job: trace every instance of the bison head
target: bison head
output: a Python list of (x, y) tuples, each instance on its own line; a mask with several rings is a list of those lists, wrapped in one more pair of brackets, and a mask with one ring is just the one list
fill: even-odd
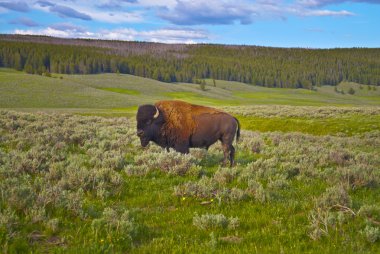
[(142, 147), (146, 147), (150, 141), (154, 141), (158, 135), (161, 127), (163, 123), (163, 117), (158, 108), (153, 105), (143, 105), (138, 108), (137, 117), (136, 115), (137, 123), (137, 134), (140, 139)]

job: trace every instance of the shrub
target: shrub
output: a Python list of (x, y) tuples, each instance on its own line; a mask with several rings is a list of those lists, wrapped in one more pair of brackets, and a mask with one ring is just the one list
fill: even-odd
[(266, 179), (272, 176), (274, 176), (280, 173), (280, 171), (277, 166), (278, 166), (278, 158), (274, 157), (272, 157), (268, 159), (260, 158), (257, 160), (246, 165), (246, 166), (242, 171), (239, 177), (242, 181), (250, 179), (262, 178)]
[(14, 177), (5, 179), (5, 180), (0, 182), (0, 187), (2, 190), (2, 198), (7, 201), (7, 205), (14, 210), (22, 212), (27, 208), (33, 206), (34, 201), (36, 197), (35, 192), (31, 183), (31, 179), (29, 175), (24, 175), (18, 178)]
[(213, 250), (215, 250), (216, 246), (217, 248), (218, 241), (214, 234), (214, 232), (211, 232), (209, 236), (210, 236), (210, 241), (208, 243), (209, 247)]
[(248, 195), (244, 190), (234, 187), (230, 189), (223, 187), (213, 178), (204, 176), (198, 181), (193, 181), (187, 182), (181, 185), (176, 186), (174, 189), (174, 195), (184, 197), (184, 196), (193, 197), (197, 198), (204, 199), (216, 198), (219, 202), (220, 205), (222, 201), (240, 201), (246, 199)]
[(351, 95), (355, 94), (355, 90), (351, 87), (350, 88), (348, 91), (349, 94)]
[(3, 231), (5, 231), (7, 238), (11, 238), (16, 234), (14, 234), (16, 231), (19, 224), (19, 219), (15, 212), (13, 210), (9, 209), (4, 209), (6, 210), (0, 210), (0, 233)]
[(209, 178), (209, 177), (204, 176), (197, 182), (192, 182), (194, 181), (187, 182), (181, 185), (176, 186), (174, 190), (174, 194), (178, 196), (191, 196), (199, 198), (210, 198), (214, 196), (217, 192), (219, 187), (217, 182), (213, 178)]
[(199, 178), (205, 175), (206, 173), (205, 171), (201, 166), (197, 165), (192, 165), (188, 171), (187, 174), (191, 176), (193, 176), (197, 178)]
[(369, 165), (361, 164), (356, 163), (356, 164), (348, 167), (338, 168), (336, 172), (337, 178), (342, 182), (344, 182), (353, 189), (364, 187), (377, 187), (380, 183), (380, 172), (376, 168)]
[(334, 163), (340, 166), (343, 166), (347, 164), (351, 157), (349, 153), (347, 151), (339, 149), (334, 150), (330, 151), (329, 156), (330, 160)]
[(59, 207), (64, 209), (68, 212), (76, 216), (81, 215), (83, 216), (83, 210), (84, 192), (81, 188), (76, 191), (63, 190), (58, 199), (56, 204), (58, 208)]
[(308, 219), (310, 224), (309, 227), (309, 237), (314, 240), (318, 240), (324, 236), (328, 236), (330, 232), (331, 228), (333, 228), (336, 230), (349, 220), (353, 216), (346, 210), (340, 211), (336, 211), (326, 210), (321, 208), (317, 208), (310, 212)]
[(319, 207), (323, 209), (328, 209), (332, 208), (337, 205), (348, 207), (352, 206), (351, 205), (351, 199), (346, 189), (341, 185), (337, 186), (336, 186), (328, 188), (325, 193), (321, 194), (323, 195), (317, 199), (317, 207)]
[(42, 75), (48, 77), (52, 77), (51, 73), (47, 70), (46, 71), (42, 73)]
[(206, 214), (199, 216), (196, 214), (193, 218), (193, 225), (199, 228), (200, 229), (206, 230), (211, 229), (217, 229), (219, 228), (224, 229), (228, 228), (229, 229), (236, 229), (239, 225), (239, 219), (237, 218), (232, 217), (228, 218), (222, 214)]
[(341, 184), (340, 186), (329, 187), (316, 201), (316, 205), (314, 209), (310, 212), (309, 216), (310, 230), (309, 235), (313, 240), (317, 240), (324, 236), (328, 236), (330, 228), (335, 226), (336, 227), (340, 226), (355, 215), (355, 212), (352, 211), (350, 207), (351, 203), (351, 199), (346, 191)]
[(39, 207), (36, 205), (32, 207), (27, 209), (27, 214), (26, 218), (33, 223), (44, 222), (46, 219), (47, 218), (45, 208), (43, 207)]
[(49, 220), (46, 222), (46, 228), (53, 234), (57, 233), (59, 229), (59, 226), (60, 222), (58, 218), (54, 218)]
[(252, 179), (248, 181), (248, 186), (247, 191), (246, 189), (248, 195), (253, 197), (258, 201), (261, 203), (262, 203), (266, 202), (270, 200), (270, 196), (269, 194), (264, 188), (261, 183), (260, 183), (255, 180), (252, 180)]
[(256, 139), (252, 141), (252, 149), (251, 147), (252, 152), (256, 153), (260, 153), (262, 150), (265, 144), (263, 140), (260, 138), (261, 139)]
[(246, 194), (244, 190), (237, 188), (233, 187), (230, 192), (228, 196), (228, 198), (232, 201), (241, 201), (246, 199), (248, 195)]
[(379, 238), (380, 240), (380, 229), (378, 227), (374, 227), (367, 225), (363, 231), (360, 232), (365, 236), (367, 241), (371, 243), (375, 243)]
[(224, 167), (220, 167), (215, 173), (214, 175), (214, 179), (220, 184), (224, 184), (229, 183), (233, 181), (237, 174), (237, 169), (228, 167), (229, 168)]
[(117, 243), (127, 242), (131, 243), (133, 239), (137, 233), (138, 227), (128, 210), (122, 210), (119, 212), (110, 207), (106, 207), (103, 212), (101, 217), (92, 221), (91, 226), (94, 234), (105, 238), (113, 239)]
[(288, 181), (283, 177), (281, 178), (275, 179), (271, 179), (269, 182), (267, 187), (272, 190), (280, 190), (288, 187), (289, 185)]
[(288, 162), (282, 162), (280, 168), (281, 166), (281, 171), (283, 171), (286, 179), (290, 179), (300, 174), (300, 170), (302, 165), (298, 164), (300, 163)]
[(330, 212), (319, 208), (317, 209), (312, 211), (309, 215), (309, 224), (310, 222), (309, 229), (310, 229), (309, 234), (310, 238), (314, 240), (318, 240), (322, 237), (328, 235), (329, 233), (330, 222), (333, 220)]
[(197, 160), (199, 161), (206, 158), (207, 154), (207, 150), (204, 149), (194, 148), (190, 150), (190, 154)]
[(158, 169), (164, 172), (175, 175), (182, 175), (186, 174), (191, 167), (193, 163), (197, 161), (191, 154), (182, 154), (172, 150), (169, 152), (161, 151), (157, 153), (146, 153), (139, 155), (135, 156), (134, 160), (135, 164), (134, 166), (130, 165), (125, 168), (128, 174), (140, 173), (141, 175), (149, 173), (151, 170)]
[(380, 206), (376, 205), (365, 205), (361, 207), (358, 213), (361, 216), (365, 218), (370, 222), (378, 224), (380, 223)]
[(199, 84), (201, 90), (204, 91), (206, 90), (206, 81), (204, 80), (196, 80), (196, 83)]

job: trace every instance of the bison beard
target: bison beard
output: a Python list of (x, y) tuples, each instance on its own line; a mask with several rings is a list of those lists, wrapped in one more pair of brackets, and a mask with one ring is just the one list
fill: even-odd
[(240, 125), (237, 119), (230, 115), (222, 111), (207, 107), (195, 105), (180, 101), (160, 101), (153, 105), (143, 105), (138, 108), (137, 117), (137, 134), (140, 138), (141, 144), (144, 148), (151, 141), (166, 149), (173, 148), (177, 151), (183, 153), (188, 153), (191, 147), (207, 148), (220, 139), (223, 147), (224, 157), (223, 165), (226, 165), (227, 161), (230, 160), (230, 166), (234, 165), (234, 158), (235, 150), (232, 144), (236, 133), (236, 140), (240, 135)]

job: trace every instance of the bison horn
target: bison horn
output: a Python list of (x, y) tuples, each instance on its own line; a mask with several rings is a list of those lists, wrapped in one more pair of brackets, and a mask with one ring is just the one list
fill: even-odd
[(156, 108), (156, 112), (154, 116), (153, 117), (155, 120), (159, 115), (159, 111), (157, 107), (154, 108)]

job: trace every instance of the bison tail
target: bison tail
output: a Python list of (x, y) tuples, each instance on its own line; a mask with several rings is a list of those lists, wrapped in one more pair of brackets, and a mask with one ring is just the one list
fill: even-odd
[(236, 142), (238, 142), (240, 137), (240, 123), (237, 118), (234, 117), (234, 118), (236, 121), (238, 126), (236, 134)]

